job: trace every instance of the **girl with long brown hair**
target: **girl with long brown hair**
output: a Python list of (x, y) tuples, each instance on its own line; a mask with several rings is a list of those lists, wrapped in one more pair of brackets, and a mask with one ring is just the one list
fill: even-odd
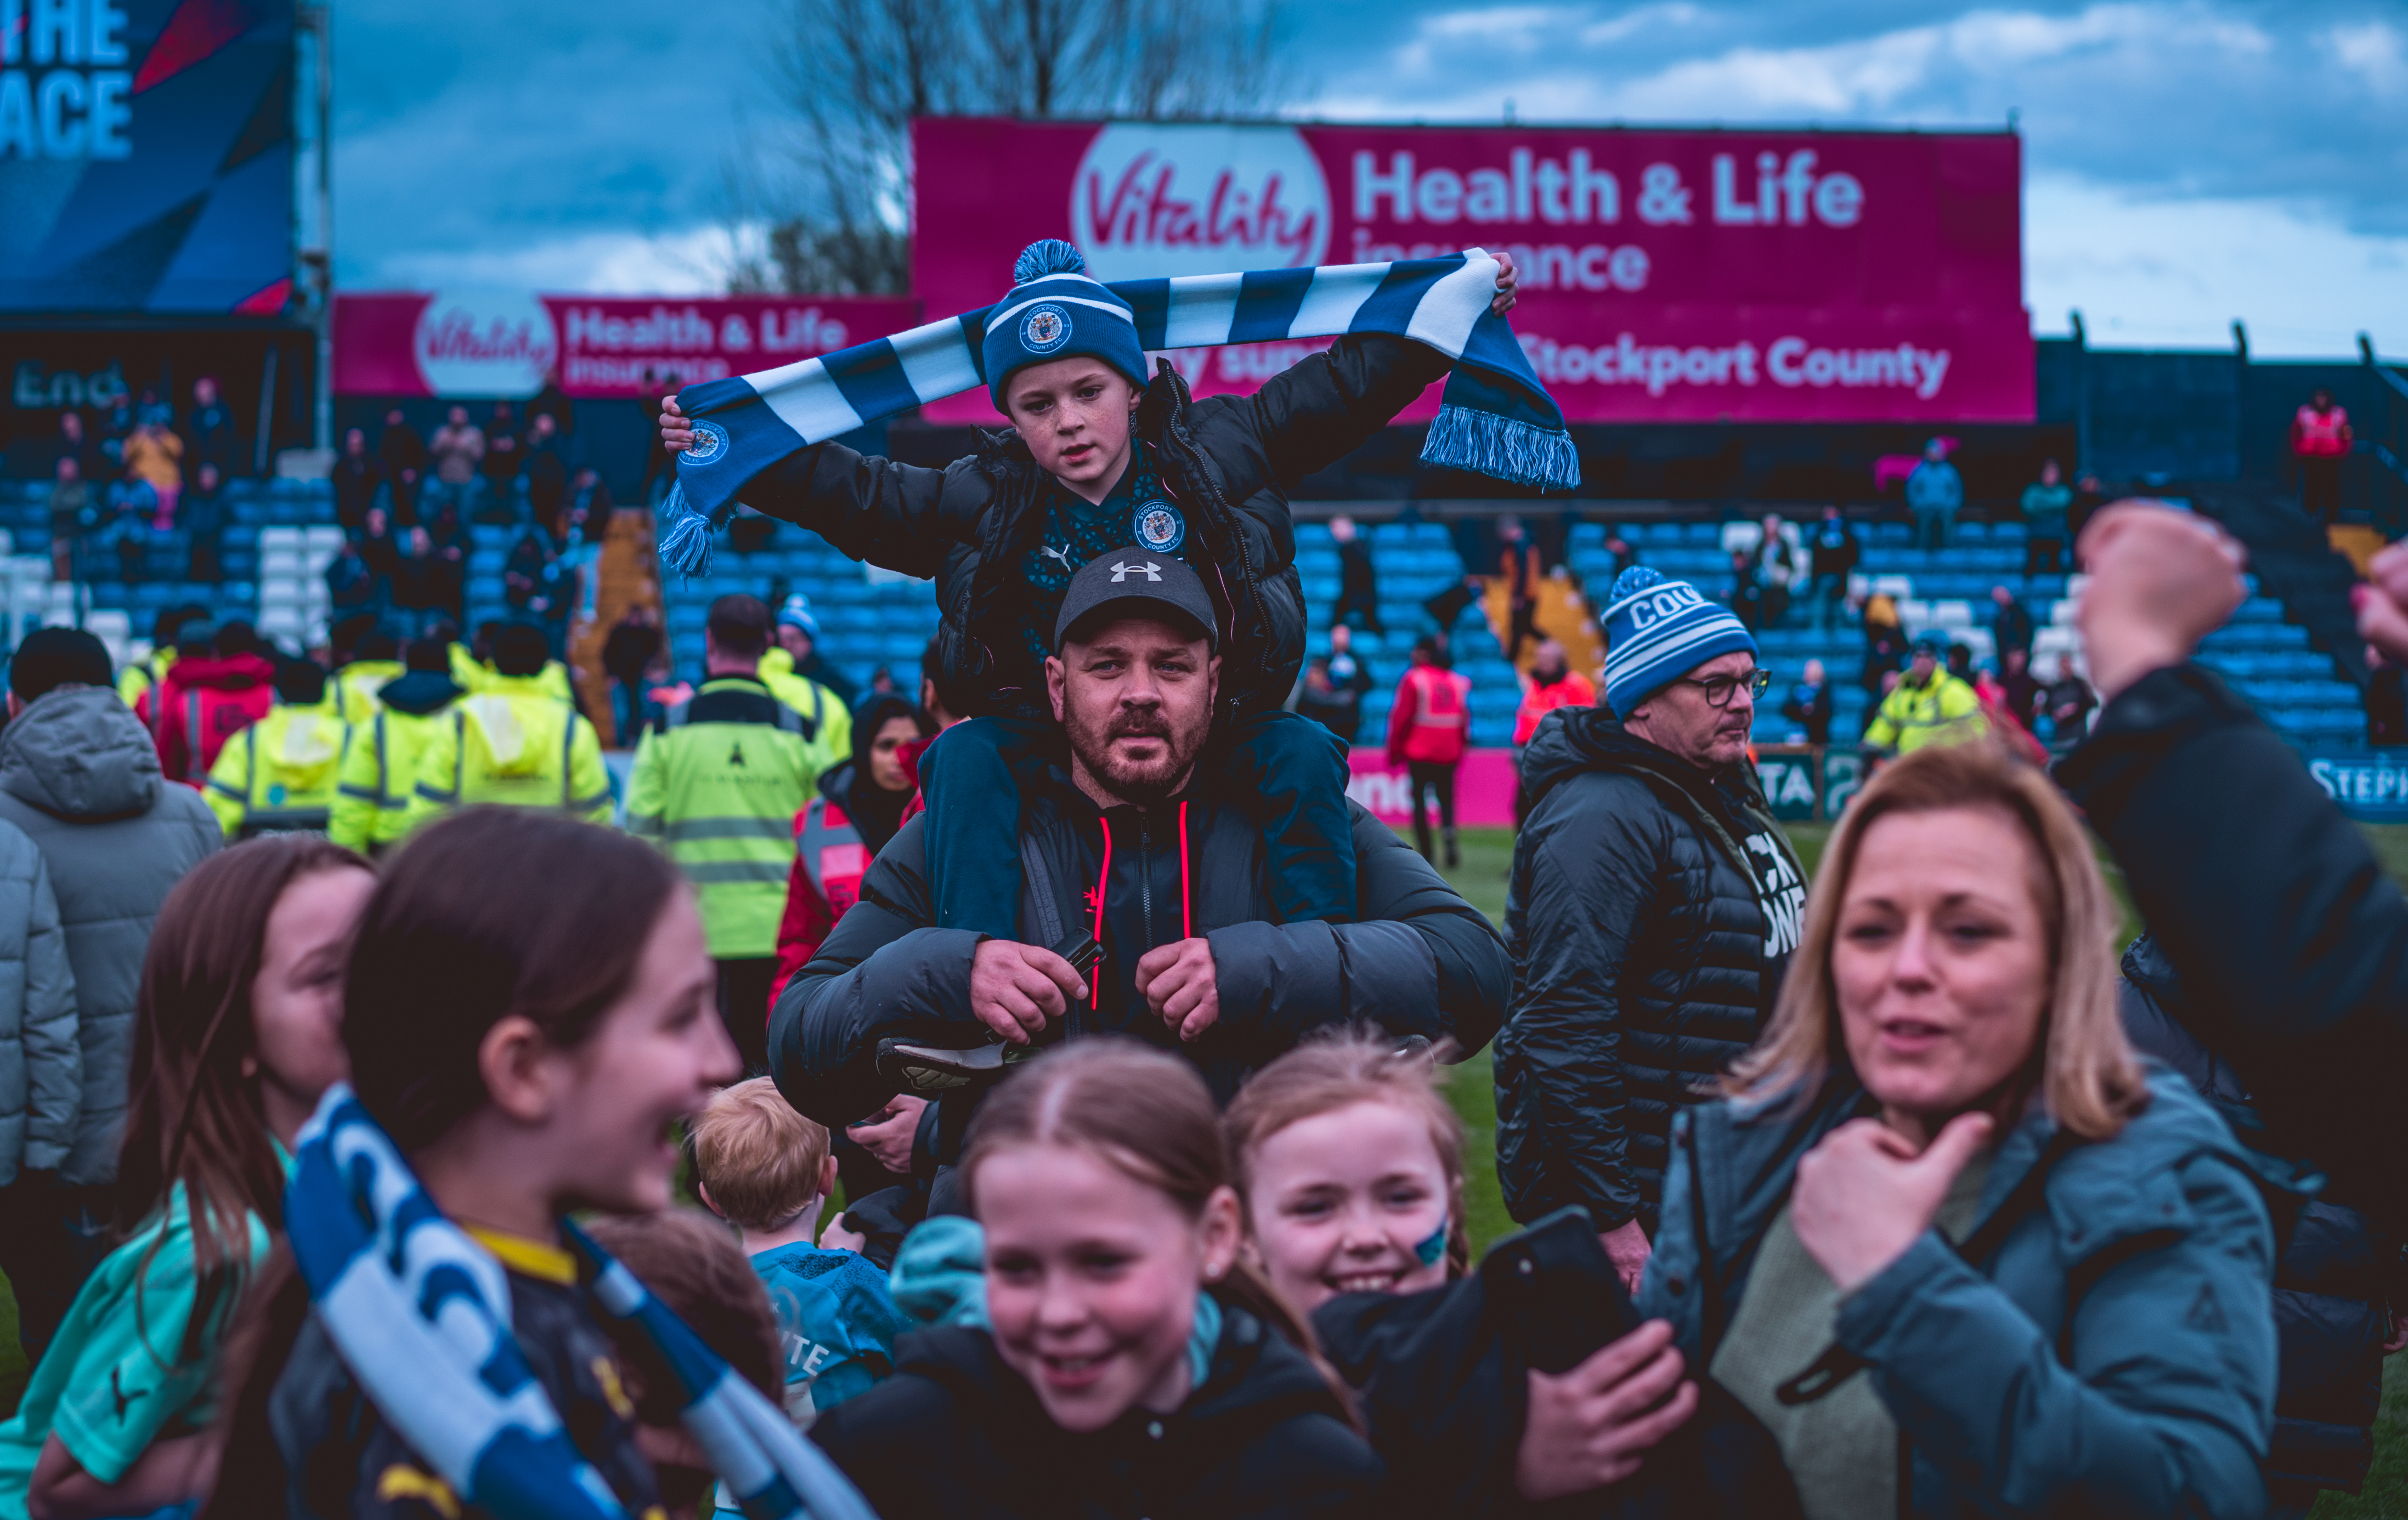
[(984, 1232), (988, 1328), (940, 1327), (906, 1342), (895, 1377), (822, 1415), (810, 1432), (882, 1513), (1014, 1520), (1066, 1514), (1168, 1520), (1352, 1513), (1369, 1502), (1380, 1466), (1355, 1429), (1344, 1389), (1313, 1353), (1310, 1332), (1240, 1254), (1240, 1213), (1210, 1092), (1191, 1064), (1132, 1041), (1099, 1036), (1045, 1054), (998, 1087), (980, 1108), (963, 1166), (968, 1199)]
[(291, 835), (246, 843), (202, 862), (168, 896), (151, 933), (139, 988), (128, 1119), (120, 1165), (122, 1243), (88, 1281), (34, 1374), (15, 1417), (0, 1428), (0, 1515), (10, 1520), (144, 1514), (195, 1499), (208, 1489), (217, 1464), (217, 1441), (208, 1428), (222, 1337), (281, 1223), (288, 1148), (322, 1091), (348, 1072), (339, 1035), (341, 978), (352, 928), (374, 883), (364, 859), (315, 836)]

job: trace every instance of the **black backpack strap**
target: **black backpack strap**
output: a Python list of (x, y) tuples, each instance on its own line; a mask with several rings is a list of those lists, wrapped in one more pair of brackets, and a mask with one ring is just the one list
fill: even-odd
[[(2072, 1131), (2060, 1128), (2053, 1133), (2031, 1168), (1984, 1223), (1961, 1243), (1950, 1243), (1953, 1250), (1966, 1262), (1977, 1266), (1997, 1252), (2015, 1228), (2041, 1204), (2047, 1178), (2057, 1162), (2082, 1141)], [(1775, 1387), (1775, 1399), (1785, 1407), (1817, 1401), (1869, 1363), (1835, 1341), (1802, 1371)]]

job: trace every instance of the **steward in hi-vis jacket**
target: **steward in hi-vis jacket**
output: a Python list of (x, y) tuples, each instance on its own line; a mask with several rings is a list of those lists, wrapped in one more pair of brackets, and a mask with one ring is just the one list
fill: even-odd
[(811, 720), (777, 698), (755, 673), (769, 637), (768, 609), (758, 598), (735, 594), (713, 603), (706, 631), (705, 682), (693, 697), (670, 709), (662, 729), (640, 739), (629, 781), (627, 828), (663, 847), (693, 884), (711, 954), (719, 966), (721, 1013), (749, 1068), (766, 1069), (765, 1031), (779, 926), (796, 851), (792, 822), (812, 794), (823, 759)]

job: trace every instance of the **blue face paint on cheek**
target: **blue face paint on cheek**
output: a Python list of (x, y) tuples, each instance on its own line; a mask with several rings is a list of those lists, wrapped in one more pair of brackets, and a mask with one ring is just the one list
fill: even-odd
[(1421, 1265), (1425, 1267), (1435, 1265), (1444, 1257), (1448, 1242), (1450, 1220), (1442, 1215), (1434, 1231), (1415, 1246), (1415, 1254)]

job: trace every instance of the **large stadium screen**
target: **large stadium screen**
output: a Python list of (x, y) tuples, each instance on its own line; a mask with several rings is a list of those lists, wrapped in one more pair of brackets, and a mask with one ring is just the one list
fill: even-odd
[(276, 314), (284, 308), (293, 269), (293, 0), (0, 0), (0, 310)]
[[(2012, 134), (1032, 122), (935, 118), (915, 123), (915, 291), (932, 319), (990, 304), (1004, 291), (1016, 251), (1037, 237), (1068, 237), (1105, 281), (1426, 257), (1473, 248), (1510, 249), (1522, 273), (1513, 329), (1570, 421), (2031, 421), (2035, 411), (2033, 348), (2021, 287), (2020, 141)], [(1315, 345), (1290, 342), (1170, 354), (1198, 393), (1251, 391)], [(982, 392), (929, 406), (932, 419), (991, 418)], [(1435, 389), (1406, 418), (1431, 416)]]

